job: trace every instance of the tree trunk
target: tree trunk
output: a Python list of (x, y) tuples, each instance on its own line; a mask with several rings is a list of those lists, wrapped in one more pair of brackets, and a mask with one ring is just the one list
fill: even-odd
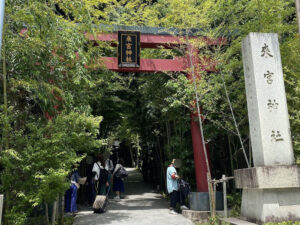
[(136, 152), (136, 166), (139, 167), (139, 152), (137, 147)]
[(241, 135), (239, 131), (238, 124), (237, 124), (233, 109), (229, 96), (226, 85), (225, 81), (224, 76), (222, 73), (221, 76), (223, 83), (224, 88), (227, 99), (231, 112), (232, 118), (234, 122), (234, 124), (238, 138), (239, 138), (240, 144), (243, 151), (244, 156), (246, 163), (248, 167), (249, 169), (250, 167), (250, 166), (248, 158), (246, 154), (246, 153), (242, 139)]
[(226, 136), (228, 137), (228, 142), (230, 157), (230, 161), (231, 171), (231, 175), (235, 174), (234, 173), (234, 169), (233, 160), (232, 148), (230, 138), (230, 136)]
[(48, 205), (49, 204), (45, 203), (45, 219), (46, 225), (49, 225), (49, 220), (48, 209)]
[(64, 224), (64, 195), (61, 194), (59, 198), (60, 206), (60, 213), (59, 220), (59, 224), (62, 225)]
[[(3, 210), (3, 215), (5, 215), (5, 212), (9, 211), (10, 206), (9, 201), (9, 191), (5, 191), (4, 205)], [(5, 216), (3, 219), (3, 223), (4, 225), (8, 225), (8, 218)]]
[(130, 149), (131, 163), (133, 167), (135, 167), (135, 163), (132, 151), (132, 148), (130, 144), (129, 150)]
[(249, 137), (249, 161), (250, 167), (252, 164), (252, 148), (251, 137)]
[(159, 162), (158, 163), (158, 164), (160, 168), (160, 182), (161, 188), (163, 183), (162, 181), (162, 177), (161, 174), (162, 176), (161, 171), (161, 161), (159, 152), (158, 148), (158, 144), (156, 141), (155, 147), (155, 151)]
[(56, 199), (53, 204), (52, 215), (51, 225), (55, 225), (57, 213), (58, 200)]
[(235, 167), (236, 168), (238, 169), (239, 168), (238, 159), (238, 153), (237, 148), (235, 143), (235, 139), (233, 137), (231, 140), (232, 151), (233, 153), (234, 158), (233, 156)]
[[(168, 147), (169, 147), (170, 141), (170, 125), (169, 121), (166, 121), (166, 126), (167, 140)], [(171, 147), (170, 150), (171, 155), (173, 155), (173, 150)]]
[(161, 147), (160, 144), (159, 137), (157, 137), (157, 144), (160, 157), (161, 170), (163, 181), (164, 186), (167, 187), (166, 182), (166, 176), (164, 166), (162, 155)]

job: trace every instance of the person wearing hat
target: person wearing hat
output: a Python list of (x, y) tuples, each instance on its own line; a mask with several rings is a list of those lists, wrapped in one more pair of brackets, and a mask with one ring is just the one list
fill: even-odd
[[(180, 178), (177, 173), (175, 166), (176, 159), (173, 159), (167, 170), (167, 189), (170, 196), (170, 213), (176, 215), (174, 214), (178, 214), (176, 211), (176, 206), (180, 201), (179, 190), (178, 179)], [(185, 205), (181, 205), (181, 210), (183, 210), (188, 209)]]

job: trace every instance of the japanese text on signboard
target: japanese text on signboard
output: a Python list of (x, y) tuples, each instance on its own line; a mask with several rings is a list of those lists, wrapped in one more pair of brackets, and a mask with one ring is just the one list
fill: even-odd
[(118, 39), (119, 43), (118, 48), (118, 63), (119, 67), (139, 67), (140, 65), (140, 32), (136, 31), (118, 31)]

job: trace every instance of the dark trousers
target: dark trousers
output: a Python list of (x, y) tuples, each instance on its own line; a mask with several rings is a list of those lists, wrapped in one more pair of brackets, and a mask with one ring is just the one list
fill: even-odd
[(180, 205), (186, 205), (186, 202), (185, 201), (187, 197), (187, 195), (186, 195), (181, 191), (179, 191), (179, 196), (180, 200), (178, 201), (180, 201)]
[(65, 212), (75, 212), (77, 211), (77, 207), (76, 203), (77, 199), (77, 188), (75, 184), (71, 184), (70, 190), (69, 188), (67, 191), (65, 197)]
[(88, 197), (88, 201), (89, 205), (92, 205), (95, 199), (96, 195), (96, 191), (94, 182), (91, 179), (88, 183), (87, 191)]
[(170, 193), (170, 207), (174, 209), (176, 209), (177, 202), (178, 204), (180, 199), (179, 192), (174, 190), (174, 191)]

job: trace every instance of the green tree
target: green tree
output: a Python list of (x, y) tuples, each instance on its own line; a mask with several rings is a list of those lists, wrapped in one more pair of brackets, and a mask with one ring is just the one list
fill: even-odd
[[(85, 154), (98, 149), (106, 143), (98, 138), (99, 128), (102, 116), (92, 116), (90, 102), (90, 91), (100, 79), (103, 66), (94, 58), (98, 59), (103, 51), (103, 46), (93, 47), (84, 33), (94, 33), (92, 24), (98, 11), (94, 7), (100, 1), (25, 1), (7, 1), (5, 19), (4, 42), (5, 51), (3, 51), (8, 79), (8, 95), (9, 115), (8, 119), (1, 109), (1, 125), (8, 121), (8, 148), (4, 145), (5, 137), (1, 141), (1, 163), (2, 167), (1, 176), (1, 189), (5, 194), (5, 209), (4, 220), (5, 224), (26, 224), (30, 214), (44, 203), (51, 203), (69, 187), (68, 175), (74, 165), (82, 160)], [(91, 64), (100, 68), (96, 74)], [(5, 130), (1, 130), (1, 135), (5, 135)], [(60, 15), (61, 11), (65, 15)]]

